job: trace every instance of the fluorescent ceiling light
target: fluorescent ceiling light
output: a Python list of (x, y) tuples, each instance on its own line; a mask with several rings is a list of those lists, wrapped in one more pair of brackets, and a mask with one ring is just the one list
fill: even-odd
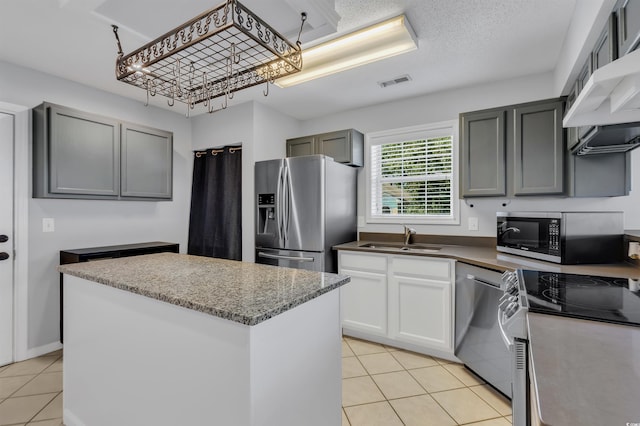
[(302, 71), (276, 80), (275, 84), (281, 87), (288, 87), (373, 62), (417, 49), (417, 39), (405, 16), (401, 15), (396, 17), (363, 29), (317, 45), (302, 51)]

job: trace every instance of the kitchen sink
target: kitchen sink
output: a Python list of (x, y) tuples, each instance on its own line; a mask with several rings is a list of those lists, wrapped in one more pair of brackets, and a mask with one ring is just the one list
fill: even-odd
[(388, 243), (369, 243), (358, 246), (364, 248), (368, 248), (382, 250), (389, 250), (405, 252), (432, 253), (440, 251), (441, 247), (431, 245), (421, 244), (411, 244), (407, 245)]

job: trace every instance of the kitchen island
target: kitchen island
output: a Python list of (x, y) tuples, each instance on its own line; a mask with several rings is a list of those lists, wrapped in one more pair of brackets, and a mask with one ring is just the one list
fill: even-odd
[(341, 417), (341, 336), (339, 318), (339, 292), (333, 291), (350, 280), (346, 276), (170, 253), (163, 253), (61, 266), (58, 270), (65, 274), (64, 313), (65, 352), (64, 361), (64, 423), (69, 426), (136, 425), (320, 425), (339, 424)]

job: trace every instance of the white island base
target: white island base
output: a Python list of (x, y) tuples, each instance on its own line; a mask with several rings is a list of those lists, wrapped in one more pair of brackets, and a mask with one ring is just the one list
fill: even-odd
[(341, 343), (339, 317), (339, 291), (331, 291), (256, 325), (249, 326), (65, 274), (64, 279), (64, 423), (68, 426), (180, 426), (236, 426), (339, 425), (341, 421)]

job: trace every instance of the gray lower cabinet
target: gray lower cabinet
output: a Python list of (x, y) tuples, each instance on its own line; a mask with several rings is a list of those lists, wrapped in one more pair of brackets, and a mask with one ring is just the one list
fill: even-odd
[(286, 151), (287, 157), (291, 157), (316, 154), (322, 154), (331, 157), (337, 162), (359, 167), (363, 165), (364, 139), (364, 135), (356, 130), (352, 129), (344, 130), (289, 139), (286, 142)]
[(49, 103), (44, 103), (33, 109), (33, 198), (63, 198), (116, 200), (121, 199), (154, 200), (170, 200), (172, 196), (172, 133), (121, 122), (116, 120)]
[(618, 33), (618, 38), (617, 43), (619, 56), (621, 57), (637, 48), (640, 44), (640, 1), (636, 0), (620, 0), (616, 5), (614, 11), (617, 15)]
[(553, 99), (481, 111), (465, 113), (460, 115), (461, 131), (461, 141), (460, 172), (462, 182), (461, 189), (461, 197), (538, 195), (560, 194), (564, 193), (564, 156), (565, 142), (562, 124), (563, 100)]
[(123, 124), (121, 139), (121, 197), (133, 197), (163, 199), (172, 199), (172, 133), (133, 124)]

